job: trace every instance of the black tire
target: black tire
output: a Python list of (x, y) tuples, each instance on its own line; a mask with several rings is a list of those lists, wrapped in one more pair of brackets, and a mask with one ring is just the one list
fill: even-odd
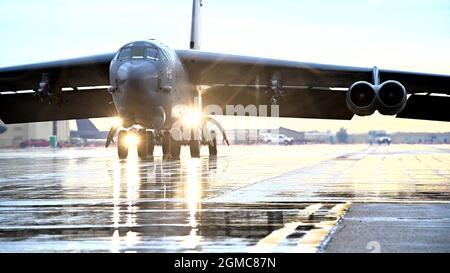
[(148, 154), (148, 143), (147, 132), (143, 130), (141, 130), (138, 132), (139, 140), (140, 140), (138, 145), (137, 146), (138, 157), (141, 159), (143, 159), (147, 158)]
[(127, 135), (127, 131), (120, 131), (118, 135), (118, 143), (117, 147), (118, 151), (118, 155), (119, 159), (126, 159), (128, 155), (128, 147), (126, 143), (125, 144), (125, 139)]
[(208, 145), (209, 153), (210, 156), (217, 156), (217, 139), (215, 138), (213, 138), (209, 143)]
[(170, 159), (171, 157), (171, 137), (170, 132), (166, 131), (164, 131), (162, 137), (162, 142), (163, 158), (166, 159)]
[(181, 145), (181, 141), (176, 140), (171, 137), (171, 158), (175, 160), (176, 160), (180, 159)]
[(152, 157), (154, 152), (155, 142), (155, 137), (154, 133), (150, 131), (151, 132), (147, 132), (147, 154)]
[(200, 157), (200, 141), (196, 140), (190, 140), (190, 151), (191, 157), (198, 158)]

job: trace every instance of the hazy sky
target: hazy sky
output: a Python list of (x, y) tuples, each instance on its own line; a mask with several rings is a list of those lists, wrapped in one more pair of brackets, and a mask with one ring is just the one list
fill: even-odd
[[(202, 50), (312, 62), (385, 68), (450, 74), (450, 0), (423, 1), (352, 0), (346, 1), (252, 0), (205, 0), (202, 10)], [(88, 55), (115, 51), (125, 43), (135, 40), (155, 38), (175, 49), (188, 48), (192, 0), (154, 0), (128, 1), (94, 0), (84, 1), (74, 0), (0, 1), (0, 67), (28, 63)], [(300, 130), (336, 130), (342, 126), (353, 132), (365, 132), (371, 129), (384, 129), (390, 131), (450, 131), (450, 123), (406, 120), (376, 115), (371, 117), (355, 118), (351, 121), (325, 121), (306, 119), (281, 119), (261, 127), (281, 125)], [(254, 125), (254, 121), (238, 122), (232, 117), (225, 120), (225, 127), (242, 127)], [(96, 122), (102, 130), (109, 126), (108, 122)]]

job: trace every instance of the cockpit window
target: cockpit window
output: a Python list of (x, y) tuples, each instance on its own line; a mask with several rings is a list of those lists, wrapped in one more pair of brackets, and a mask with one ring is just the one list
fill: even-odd
[(144, 54), (145, 48), (143, 47), (133, 47), (132, 50), (132, 59), (144, 59)]
[(159, 61), (159, 56), (158, 51), (156, 48), (148, 47), (141, 47), (135, 46), (133, 47), (129, 47), (123, 48), (119, 54), (118, 59), (118, 60), (135, 59), (145, 59), (155, 61)]
[(158, 56), (158, 52), (156, 48), (153, 48), (147, 47), (145, 51), (146, 57), (148, 59), (152, 60), (157, 61), (159, 60)]
[(127, 47), (128, 48), (123, 48), (120, 53), (118, 57), (119, 60), (122, 60), (129, 59), (131, 54), (131, 48)]
[(172, 60), (170, 54), (168, 54), (168, 52), (166, 50), (162, 49), (160, 50), (160, 54), (162, 57), (163, 55), (165, 59), (168, 60)]

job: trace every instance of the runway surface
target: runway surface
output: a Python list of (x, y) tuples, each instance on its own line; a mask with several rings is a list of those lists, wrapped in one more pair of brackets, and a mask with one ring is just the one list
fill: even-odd
[[(429, 251), (450, 252), (450, 213), (448, 209), (450, 190), (450, 145), (403, 145), (381, 146), (353, 145), (321, 145), (275, 146), (220, 146), (219, 157), (210, 159), (203, 149), (201, 159), (191, 159), (188, 150), (183, 148), (181, 161), (163, 161), (160, 153), (152, 160), (139, 160), (134, 152), (127, 160), (118, 161), (115, 149), (92, 148), (0, 150), (0, 252), (318, 252)], [(409, 233), (402, 237), (392, 235), (402, 229)]]

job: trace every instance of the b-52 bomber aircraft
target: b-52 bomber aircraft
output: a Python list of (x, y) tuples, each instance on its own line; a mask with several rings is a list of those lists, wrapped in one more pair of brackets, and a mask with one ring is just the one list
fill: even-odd
[[(183, 119), (194, 120), (188, 139), (191, 155), (198, 158), (201, 142), (208, 143), (210, 155), (217, 155), (217, 144), (215, 134), (202, 130), (199, 137), (193, 137), (209, 122), (216, 124), (225, 136), (223, 129), (211, 116), (173, 111), (177, 105), (186, 105), (199, 111), (210, 104), (225, 110), (229, 105), (240, 105), (244, 107), (254, 105), (271, 107), (276, 105), (279, 117), (333, 119), (351, 119), (354, 115), (367, 116), (377, 111), (384, 115), (394, 115), (398, 118), (450, 121), (450, 75), (441, 75), (388, 70), (308, 63), (203, 52), (199, 50), (201, 0), (193, 0), (190, 50), (174, 50), (154, 40), (137, 41), (126, 44), (115, 53), (50, 62), (10, 67), (0, 69), (0, 118), (5, 124), (31, 122), (108, 117), (120, 117), (123, 124), (112, 127), (107, 140), (107, 147), (118, 132), (118, 154), (120, 158), (128, 157), (128, 142), (136, 142), (139, 157), (144, 158), (153, 154), (155, 143), (161, 143), (165, 158), (179, 158), (180, 146), (186, 138), (172, 133), (173, 126)], [(137, 141), (131, 135), (140, 137)]]

